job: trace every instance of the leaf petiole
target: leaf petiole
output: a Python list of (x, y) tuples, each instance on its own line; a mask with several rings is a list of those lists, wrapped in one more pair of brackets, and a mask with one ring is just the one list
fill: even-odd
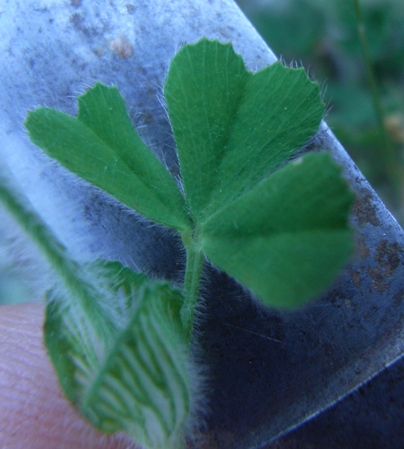
[(198, 297), (204, 257), (199, 241), (198, 237), (195, 232), (193, 233), (187, 231), (182, 234), (183, 243), (186, 250), (186, 265), (183, 288), (183, 292), (185, 300), (181, 309), (181, 318), (182, 324), (188, 338), (191, 338), (196, 305)]

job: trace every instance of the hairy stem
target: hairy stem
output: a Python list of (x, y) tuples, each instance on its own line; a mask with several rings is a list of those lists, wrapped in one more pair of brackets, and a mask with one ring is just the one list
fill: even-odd
[(99, 293), (91, 283), (87, 281), (83, 274), (83, 267), (71, 258), (66, 249), (23, 196), (18, 193), (16, 188), (10, 184), (0, 172), (0, 201), (8, 210), (23, 229), (32, 239), (43, 252), (48, 261), (56, 273), (61, 279), (67, 291), (77, 300), (88, 315), (96, 331), (101, 335), (108, 335), (109, 329), (105, 329), (104, 326), (108, 326), (109, 321), (105, 315), (104, 311), (96, 305), (96, 298)]
[(183, 292), (185, 300), (181, 310), (181, 318), (184, 329), (190, 338), (192, 332), (196, 305), (199, 293), (200, 282), (202, 271), (204, 257), (195, 237), (195, 236), (187, 234), (183, 234), (183, 242), (186, 249), (186, 266), (183, 289)]

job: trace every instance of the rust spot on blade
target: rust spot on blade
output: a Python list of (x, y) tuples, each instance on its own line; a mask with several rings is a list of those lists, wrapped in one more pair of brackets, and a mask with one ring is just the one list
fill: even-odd
[(353, 210), (353, 215), (357, 218), (359, 226), (363, 227), (368, 223), (374, 226), (380, 226), (381, 224), (380, 220), (379, 220), (374, 202), (374, 197), (371, 192), (362, 188), (360, 197), (355, 203)]

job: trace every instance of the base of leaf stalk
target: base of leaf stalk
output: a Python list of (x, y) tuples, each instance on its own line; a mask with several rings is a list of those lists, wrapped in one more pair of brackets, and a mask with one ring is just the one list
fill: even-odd
[(181, 311), (181, 320), (184, 329), (189, 338), (191, 338), (193, 327), (196, 303), (199, 295), (199, 290), (203, 264), (204, 256), (198, 243), (194, 233), (184, 232), (182, 235), (182, 239), (186, 252), (186, 265), (183, 288), (183, 294), (185, 299)]

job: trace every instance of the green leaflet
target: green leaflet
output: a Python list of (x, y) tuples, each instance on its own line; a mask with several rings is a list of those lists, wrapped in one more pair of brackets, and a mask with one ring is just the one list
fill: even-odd
[(307, 155), (292, 162), (268, 177), (249, 192), (210, 218), (201, 231), (201, 245), (208, 258), (221, 269), (227, 272), (249, 288), (268, 305), (278, 307), (297, 306), (326, 288), (353, 252), (353, 232), (346, 223), (353, 197), (341, 175), (341, 170), (327, 153)]
[[(120, 325), (115, 327), (108, 344), (99, 341), (84, 313), (76, 308), (74, 298), (70, 298), (68, 293), (55, 288), (50, 294), (45, 325), (45, 342), (61, 383), (68, 397), (75, 405), (92, 423), (105, 432), (124, 431), (143, 447), (153, 449), (180, 449), (184, 443), (184, 423), (188, 417), (191, 405), (191, 389), (189, 377), (190, 358), (187, 339), (183, 335), (179, 313), (183, 300), (180, 292), (171, 288), (168, 284), (148, 281), (145, 276), (136, 274), (116, 262), (92, 266), (100, 286), (110, 284), (115, 310), (122, 310)], [(100, 279), (100, 275), (105, 275), (105, 279)], [(105, 297), (96, 299), (102, 301)]]
[(190, 222), (185, 210), (183, 198), (175, 182), (166, 169), (143, 143), (133, 127), (127, 114), (124, 102), (116, 88), (112, 88), (96, 83), (95, 87), (89, 90), (79, 98), (79, 111), (77, 119), (55, 110), (47, 108), (39, 108), (29, 113), (25, 125), (29, 132), (32, 141), (60, 163), (79, 176), (109, 193), (128, 206), (152, 220), (181, 231), (190, 227)]
[(172, 60), (164, 89), (170, 119), (177, 146), (182, 178), (187, 201), (191, 212), (197, 224), (203, 223), (210, 216), (252, 188), (266, 176), (275, 170), (314, 135), (318, 128), (324, 111), (317, 84), (309, 80), (303, 69), (292, 69), (276, 63), (256, 73), (247, 71), (241, 57), (235, 53), (231, 45), (203, 39), (195, 44), (183, 47)]

